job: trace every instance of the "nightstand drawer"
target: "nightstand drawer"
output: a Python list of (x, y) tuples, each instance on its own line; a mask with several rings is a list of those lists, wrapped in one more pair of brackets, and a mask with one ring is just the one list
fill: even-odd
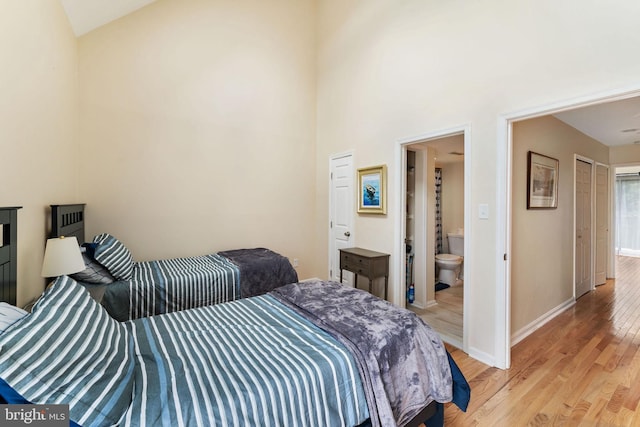
[(371, 264), (370, 260), (355, 256), (347, 254), (342, 254), (340, 262), (342, 268), (351, 271), (352, 268), (358, 268), (368, 270)]
[(353, 272), (353, 273), (365, 276), (369, 276), (370, 270), (368, 267), (359, 266), (354, 264), (341, 264), (341, 269)]
[(388, 280), (388, 273), (389, 269), (388, 265), (389, 255), (360, 248), (348, 248), (346, 249), (340, 249), (340, 281), (342, 281), (342, 271), (346, 270), (356, 274), (355, 286), (357, 286), (357, 278), (359, 275), (369, 278), (369, 290), (371, 293), (371, 281), (379, 277), (384, 277), (385, 282), (384, 297), (386, 300), (386, 295)]

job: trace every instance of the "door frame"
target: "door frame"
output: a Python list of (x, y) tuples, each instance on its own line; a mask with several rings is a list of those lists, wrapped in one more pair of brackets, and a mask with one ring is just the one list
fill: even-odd
[(608, 278), (613, 276), (610, 272), (610, 255), (615, 250), (612, 248), (611, 237), (612, 223), (611, 219), (612, 197), (610, 187), (611, 189), (611, 166), (599, 162), (595, 162), (594, 169), (594, 176), (596, 181), (594, 184), (595, 207), (594, 207), (596, 216), (594, 223), (596, 229), (594, 234), (596, 239), (594, 251), (594, 286), (599, 286), (596, 282), (598, 254), (597, 249), (597, 242), (598, 232), (597, 228), (598, 224), (598, 190), (597, 192), (598, 167), (602, 167), (606, 168), (607, 184), (607, 192), (605, 204), (605, 208), (607, 215), (606, 228), (607, 226), (606, 246), (608, 251), (605, 255), (605, 280)]
[(590, 204), (589, 208), (590, 212), (590, 219), (589, 223), (590, 231), (589, 258), (590, 262), (589, 281), (589, 292), (595, 289), (595, 253), (594, 249), (595, 245), (595, 168), (596, 161), (592, 159), (578, 154), (574, 154), (573, 169), (573, 259), (573, 295), (574, 301), (577, 297), (576, 269), (577, 256), (576, 249), (577, 238), (576, 229), (576, 221), (577, 211), (576, 196), (577, 186), (576, 182), (577, 176), (577, 162), (580, 161), (589, 164), (590, 185), (589, 190)]
[(496, 205), (496, 251), (498, 255), (496, 259), (496, 306), (494, 366), (503, 369), (509, 369), (511, 361), (511, 311), (510, 307), (511, 299), (511, 248), (512, 214), (511, 210), (512, 198), (512, 163), (513, 139), (512, 128), (514, 122), (540, 117), (547, 115), (588, 106), (640, 96), (640, 84), (620, 89), (607, 91), (554, 102), (541, 106), (531, 107), (502, 114), (497, 118)]
[[(334, 245), (333, 233), (333, 229), (331, 225), (333, 209), (333, 180), (331, 179), (332, 165), (335, 160), (346, 157), (351, 157), (352, 171), (352, 187), (355, 188), (355, 154), (354, 150), (350, 150), (344, 152), (333, 154), (329, 156), (329, 163), (328, 167), (329, 173), (328, 187), (329, 203), (328, 220), (329, 218), (328, 231), (328, 266), (327, 274), (331, 281), (332, 278), (332, 267), (334, 252), (336, 249)], [(355, 210), (352, 210), (352, 230), (350, 230), (352, 241), (355, 247), (356, 238), (355, 227)], [(355, 192), (352, 192), (353, 201), (355, 207)], [(339, 268), (339, 265), (334, 267)]]
[(471, 225), (471, 165), (472, 161), (471, 134), (471, 124), (466, 124), (401, 139), (396, 141), (395, 158), (395, 186), (398, 196), (393, 207), (396, 217), (394, 236), (394, 254), (398, 255), (395, 260), (395, 268), (393, 272), (393, 283), (399, 284), (393, 287), (393, 302), (400, 307), (406, 308), (406, 277), (405, 273), (406, 249), (404, 242), (406, 231), (406, 171), (407, 167), (406, 156), (407, 149), (411, 145), (455, 135), (463, 134), (464, 138), (464, 232), (465, 236), (464, 241), (464, 273), (463, 290), (464, 294), (463, 303), (463, 335), (462, 350), (468, 353), (469, 344), (468, 334), (470, 317), (469, 312), (469, 302), (471, 298), (471, 291), (474, 281), (472, 272), (473, 258), (466, 256), (470, 250), (473, 235)]

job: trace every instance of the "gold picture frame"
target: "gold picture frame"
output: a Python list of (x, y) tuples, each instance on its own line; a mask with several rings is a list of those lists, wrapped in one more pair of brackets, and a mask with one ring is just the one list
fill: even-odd
[(528, 156), (527, 179), (527, 209), (556, 209), (558, 206), (558, 188), (559, 162), (558, 160), (544, 155), (529, 151)]
[(361, 214), (386, 214), (386, 176), (387, 174), (386, 165), (376, 166), (358, 169), (358, 207), (357, 212)]

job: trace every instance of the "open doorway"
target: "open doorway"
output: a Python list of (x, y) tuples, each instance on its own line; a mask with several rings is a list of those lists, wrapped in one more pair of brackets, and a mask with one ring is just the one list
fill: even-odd
[(616, 223), (615, 232), (615, 252), (616, 256), (625, 256), (640, 257), (640, 165), (620, 166), (615, 168), (615, 219)]
[[(565, 267), (575, 264), (573, 244), (576, 236), (571, 224), (574, 220), (573, 196), (575, 192), (572, 167), (576, 156), (585, 156), (595, 160), (597, 170), (609, 170), (606, 166), (624, 159), (636, 162), (640, 157), (640, 151), (632, 146), (640, 143), (639, 102), (640, 89), (634, 89), (546, 106), (501, 117), (498, 149), (500, 153), (498, 167), (502, 174), (497, 184), (498, 192), (507, 195), (498, 205), (497, 217), (504, 228), (500, 234), (498, 251), (503, 254), (504, 263), (499, 268), (497, 292), (497, 341), (496, 366), (507, 369), (510, 365), (510, 352), (513, 345), (573, 304), (576, 298), (570, 294), (574, 280), (573, 270)], [(570, 205), (561, 201), (555, 210), (531, 211), (525, 208), (527, 182), (526, 151), (536, 151), (560, 160), (560, 177), (567, 177), (569, 181), (558, 180), (563, 187), (559, 191), (560, 200), (570, 201)], [(613, 277), (611, 256), (601, 269), (609, 277)], [(607, 243), (604, 252), (613, 255), (612, 243)], [(610, 202), (605, 205), (605, 213), (612, 207)], [(530, 278), (536, 279), (533, 287)], [(592, 253), (600, 253), (592, 248)]]
[(404, 270), (406, 274), (403, 281), (407, 292), (406, 307), (418, 314), (440, 334), (445, 342), (465, 350), (464, 339), (464, 297), (467, 284), (465, 277), (466, 266), (464, 258), (465, 238), (465, 203), (466, 199), (465, 160), (465, 132), (460, 130), (456, 132), (412, 141), (403, 146), (403, 152), (405, 168), (403, 215), (404, 228), (403, 239), (405, 258)]

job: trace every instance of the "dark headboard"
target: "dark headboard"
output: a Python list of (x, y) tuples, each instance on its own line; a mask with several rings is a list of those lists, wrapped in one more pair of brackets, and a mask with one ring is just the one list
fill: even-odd
[(16, 305), (17, 285), (16, 279), (17, 275), (17, 210), (22, 207), (4, 207), (0, 209), (0, 225), (2, 228), (2, 236), (0, 242), (0, 300), (13, 305)]
[(63, 236), (67, 237), (71, 236), (75, 236), (80, 244), (85, 243), (85, 235), (84, 212), (85, 204), (66, 204), (64, 205), (51, 205), (51, 225), (52, 227), (50, 237), (53, 238)]

